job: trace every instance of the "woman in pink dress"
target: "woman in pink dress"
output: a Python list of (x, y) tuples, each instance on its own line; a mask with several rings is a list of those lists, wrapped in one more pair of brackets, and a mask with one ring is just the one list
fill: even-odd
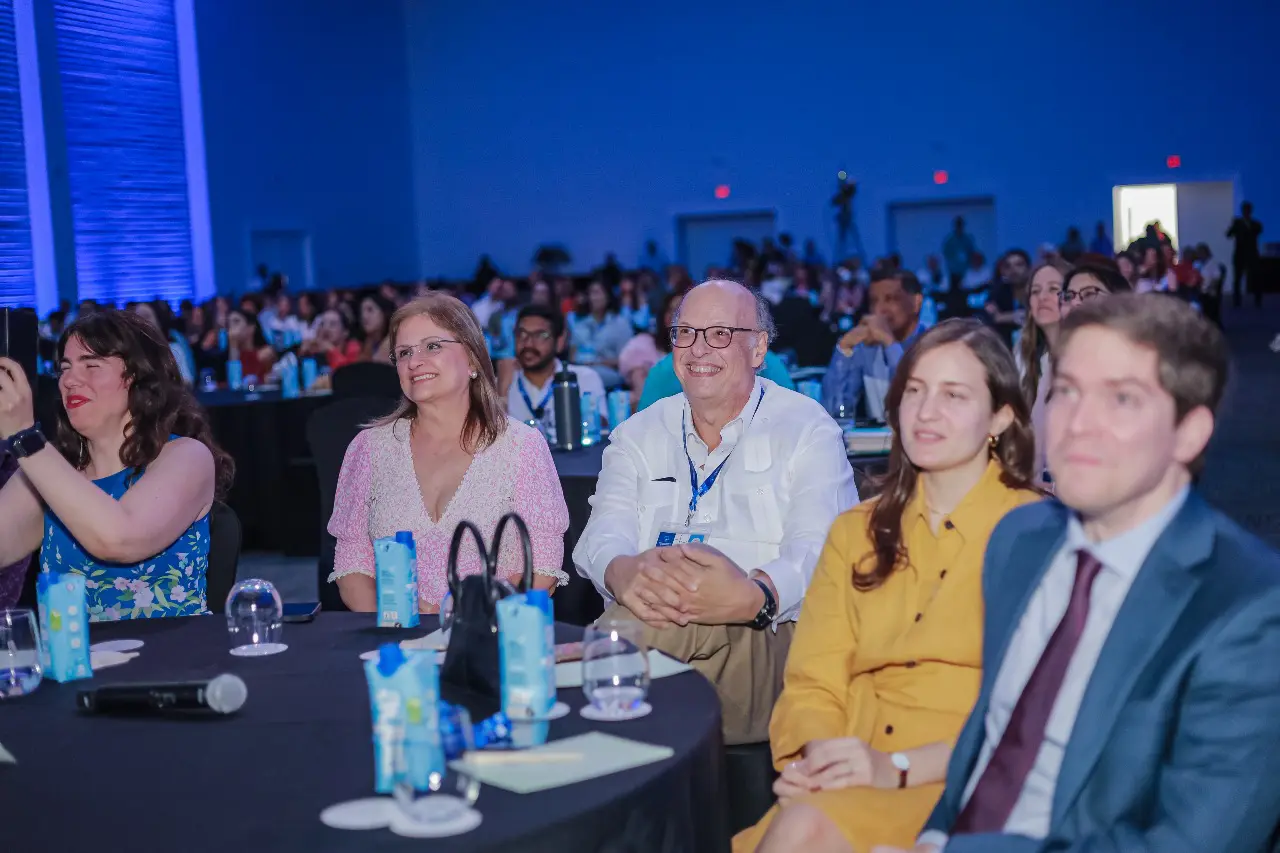
[[(388, 336), (403, 395), (398, 411), (362, 430), (347, 450), (339, 478), (333, 515), (327, 528), (337, 541), (332, 581), (337, 583), (344, 602), (352, 611), (374, 611), (376, 602), (373, 540), (407, 530), (413, 533), (417, 553), (421, 612), (436, 612), (447, 589), (447, 557), (452, 536), (459, 521), (472, 521), (489, 540), (501, 516), (516, 511), (526, 522), (532, 541), (536, 588), (553, 588), (569, 581), (562, 568), (563, 540), (569, 516), (549, 446), (538, 432), (506, 416), (496, 389), (492, 365), (476, 318), (462, 302), (445, 293), (428, 293), (397, 310), (391, 320)], [(504, 536), (498, 574), (517, 581), (523, 570), (522, 553), (514, 530)], [(466, 539), (458, 564), (463, 576), (481, 571), (477, 550)]]

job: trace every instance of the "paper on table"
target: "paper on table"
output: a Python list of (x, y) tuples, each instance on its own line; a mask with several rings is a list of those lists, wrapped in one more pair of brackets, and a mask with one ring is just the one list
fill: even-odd
[[(650, 650), (648, 654), (651, 679), (661, 678), (689, 671), (693, 668), (656, 650)], [(564, 688), (581, 687), (583, 683), (582, 661), (561, 663), (556, 665), (556, 688)]]
[[(549, 743), (520, 753), (526, 756), (536, 756), (540, 750), (560, 757), (546, 762), (526, 761), (509, 764), (479, 765), (464, 760), (452, 762), (451, 766), (464, 768), (468, 774), (484, 784), (523, 794), (564, 786), (664, 760), (675, 754), (672, 748), (647, 744), (598, 732), (585, 734)], [(581, 754), (579, 761), (563, 761), (564, 753)]]
[(16, 760), (13, 755), (6, 750), (2, 744), (0, 744), (0, 763), (16, 763)]
[(107, 650), (103, 651), (91, 649), (91, 666), (95, 671), (123, 664), (139, 656), (140, 652), (123, 652)]

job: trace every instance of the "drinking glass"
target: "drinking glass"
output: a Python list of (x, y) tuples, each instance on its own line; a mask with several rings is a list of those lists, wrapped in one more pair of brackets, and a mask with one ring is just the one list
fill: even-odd
[(24, 695), (33, 692), (42, 680), (42, 643), (35, 614), (29, 609), (0, 610), (0, 699)]
[(225, 610), (232, 655), (253, 657), (269, 655), (284, 651), (288, 647), (282, 643), (283, 605), (279, 594), (270, 582), (259, 579), (249, 579), (238, 583), (229, 592)]
[(468, 773), (450, 766), (475, 749), (473, 725), (469, 713), (462, 707), (435, 703), (439, 717), (439, 730), (445, 765), (442, 772), (430, 771), (420, 763), (426, 756), (410, 754), (422, 745), (404, 739), (396, 752), (396, 783), (392, 793), (398, 809), (390, 828), (399, 835), (427, 837), (465, 831), (478, 822), (478, 813), (472, 808), (479, 797), (481, 782)]
[(603, 619), (584, 630), (583, 665), (583, 688), (586, 698), (602, 717), (624, 718), (641, 707), (646, 698), (650, 682), (648, 652), (642, 624), (633, 620)]

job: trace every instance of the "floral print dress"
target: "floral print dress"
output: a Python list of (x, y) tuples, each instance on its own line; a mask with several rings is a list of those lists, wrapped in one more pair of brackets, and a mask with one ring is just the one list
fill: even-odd
[[(208, 514), (196, 521), (171, 545), (159, 554), (133, 565), (100, 562), (82, 549), (62, 522), (46, 507), (39, 568), (43, 572), (82, 574), (86, 579), (86, 598), (91, 621), (113, 621), (125, 619), (196, 615), (206, 613), (206, 579), (210, 541)], [(140, 474), (128, 468), (116, 474), (92, 482), (118, 501)]]

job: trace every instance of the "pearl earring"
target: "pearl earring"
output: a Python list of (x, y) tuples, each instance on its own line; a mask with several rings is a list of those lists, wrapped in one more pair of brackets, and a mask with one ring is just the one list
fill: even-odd
[(471, 379), (474, 379), (478, 378), (478, 372), (473, 370), (470, 374)]

